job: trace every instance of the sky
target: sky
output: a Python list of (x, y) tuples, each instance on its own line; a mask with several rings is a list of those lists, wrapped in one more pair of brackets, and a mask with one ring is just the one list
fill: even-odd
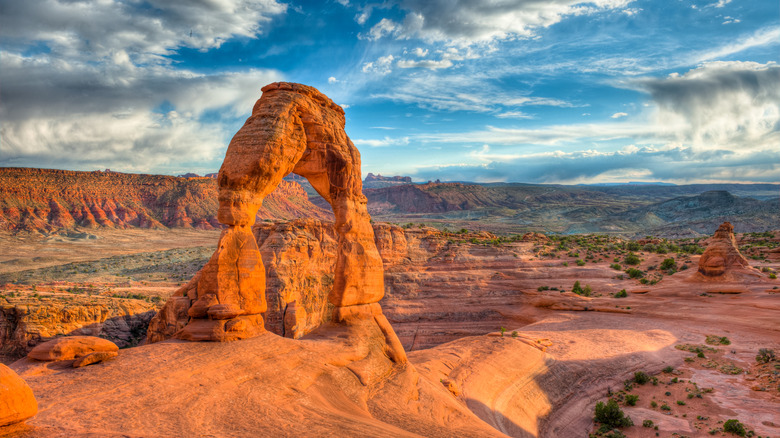
[(346, 132), (361, 152), (363, 174), (408, 175), (416, 180), (577, 184), (640, 181), (684, 183), (780, 182), (780, 2), (772, 0), (387, 0), (380, 2), (333, 0), (302, 2), (275, 0), (0, 0), (0, 167), (32, 167), (170, 174), (217, 172), (230, 140), (247, 118), (264, 85), (277, 81), (299, 82), (318, 88), (346, 110)]

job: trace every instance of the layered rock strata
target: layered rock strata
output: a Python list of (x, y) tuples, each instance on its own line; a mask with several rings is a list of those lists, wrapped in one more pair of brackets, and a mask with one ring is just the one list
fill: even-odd
[(262, 88), (263, 94), (254, 106), (252, 114), (230, 143), (218, 176), (219, 192), (218, 220), (228, 227), (221, 235), (218, 249), (207, 264), (188, 285), (176, 292), (150, 326), (148, 339), (153, 342), (173, 335), (180, 339), (223, 341), (253, 337), (265, 330), (261, 314), (268, 308), (265, 298), (265, 270), (251, 227), (264, 198), (278, 186), (286, 175), (293, 173), (305, 177), (333, 209), (338, 243), (332, 290), (328, 296), (334, 321), (350, 324), (357, 320), (373, 320), (384, 333), (389, 356), (399, 362), (405, 362), (405, 352), (377, 303), (384, 295), (382, 260), (377, 250), (362, 188), (359, 153), (344, 131), (344, 110), (314, 88), (298, 84), (275, 83)]
[(699, 272), (706, 276), (713, 277), (721, 276), (731, 269), (738, 269), (749, 268), (748, 260), (740, 253), (733, 230), (734, 228), (730, 222), (724, 222), (716, 231), (707, 248), (699, 260)]

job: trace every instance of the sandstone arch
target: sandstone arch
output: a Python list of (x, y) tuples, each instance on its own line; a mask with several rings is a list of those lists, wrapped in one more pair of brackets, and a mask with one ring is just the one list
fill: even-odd
[(335, 307), (334, 320), (343, 321), (353, 318), (373, 318), (385, 334), (390, 354), (398, 361), (405, 361), (405, 355), (398, 339), (384, 316), (378, 303), (384, 295), (382, 260), (377, 250), (362, 188), (359, 153), (346, 134), (344, 110), (311, 86), (288, 83), (274, 83), (262, 88), (263, 94), (254, 106), (252, 114), (231, 141), (219, 173), (219, 222), (229, 226), (221, 235), (218, 248), (210, 260), (189, 284), (176, 293), (151, 323), (148, 336), (151, 343), (174, 335), (180, 339), (225, 341), (255, 336), (264, 330), (261, 314), (267, 310), (265, 298), (265, 271), (251, 228), (264, 198), (275, 189), (287, 174), (295, 173), (308, 179), (320, 195), (330, 203), (333, 209), (338, 237), (338, 249), (333, 288), (328, 298)]

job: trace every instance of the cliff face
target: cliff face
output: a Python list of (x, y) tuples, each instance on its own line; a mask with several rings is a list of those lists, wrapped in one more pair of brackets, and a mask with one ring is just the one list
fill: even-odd
[(23, 356), (34, 346), (53, 337), (63, 335), (87, 335), (105, 337), (123, 348), (135, 345), (145, 337), (148, 322), (156, 312), (156, 306), (145, 301), (69, 294), (48, 294), (35, 297), (31, 293), (17, 292), (12, 296), (6, 295), (0, 298), (0, 355), (14, 357)]
[[(507, 295), (516, 295), (506, 278), (495, 277), (496, 269), (516, 269), (519, 261), (513, 254), (502, 248), (465, 244), (449, 244), (446, 236), (432, 228), (405, 229), (393, 224), (374, 223), (375, 242), (383, 260), (385, 289), (385, 297), (381, 304), (406, 350), (425, 348), (455, 339), (461, 336), (476, 335), (494, 331), (508, 320), (497, 310), (506, 305)], [(269, 331), (289, 337), (300, 337), (330, 319), (332, 309), (326, 301), (332, 287), (337, 245), (336, 234), (332, 224), (315, 220), (297, 220), (285, 223), (261, 224), (254, 228), (267, 276), (267, 311), (264, 315), (266, 327)]]
[[(128, 174), (113, 172), (83, 172), (45, 169), (13, 168), (1, 168), (0, 173), (0, 230), (48, 232), (76, 227), (89, 228), (105, 227), (112, 228), (163, 228), (167, 227), (209, 229), (221, 227), (216, 218), (218, 205), (216, 180), (209, 178), (183, 178), (159, 175)], [(258, 214), (259, 219), (290, 219), (309, 216), (328, 218), (330, 213), (311, 204), (302, 188), (294, 182), (283, 182), (276, 191), (270, 194)]]

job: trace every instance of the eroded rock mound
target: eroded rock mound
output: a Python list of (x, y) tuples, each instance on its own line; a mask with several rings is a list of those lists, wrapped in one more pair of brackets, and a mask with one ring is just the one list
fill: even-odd
[(732, 224), (728, 222), (723, 222), (715, 233), (709, 245), (699, 260), (699, 272), (706, 276), (714, 277), (721, 276), (731, 269), (749, 268), (749, 264), (747, 260), (740, 252), (737, 245)]
[(373, 319), (382, 330), (390, 347), (388, 354), (398, 361), (405, 362), (405, 353), (377, 303), (384, 295), (382, 260), (377, 250), (362, 188), (359, 153), (344, 131), (345, 121), (343, 109), (312, 87), (298, 84), (275, 83), (264, 87), (250, 117), (231, 141), (218, 176), (219, 192), (218, 220), (229, 227), (221, 235), (218, 249), (207, 264), (188, 285), (177, 291), (151, 324), (148, 339), (153, 342), (175, 335), (179, 339), (225, 341), (253, 337), (265, 330), (261, 313), (266, 311), (264, 266), (251, 228), (264, 198), (278, 186), (286, 175), (293, 173), (305, 177), (334, 210), (338, 247), (333, 284), (328, 300), (334, 307), (333, 320), (348, 323), (357, 319)]
[(38, 345), (30, 351), (27, 357), (30, 358), (43, 361), (58, 361), (71, 360), (97, 352), (118, 352), (117, 345), (105, 339), (91, 336), (67, 336), (65, 337), (56, 338)]
[[(23, 379), (7, 366), (0, 364), (0, 428), (21, 422), (35, 415), (38, 409), (37, 403), (31, 389)], [(0, 429), (0, 435), (2, 435), (2, 429)]]

